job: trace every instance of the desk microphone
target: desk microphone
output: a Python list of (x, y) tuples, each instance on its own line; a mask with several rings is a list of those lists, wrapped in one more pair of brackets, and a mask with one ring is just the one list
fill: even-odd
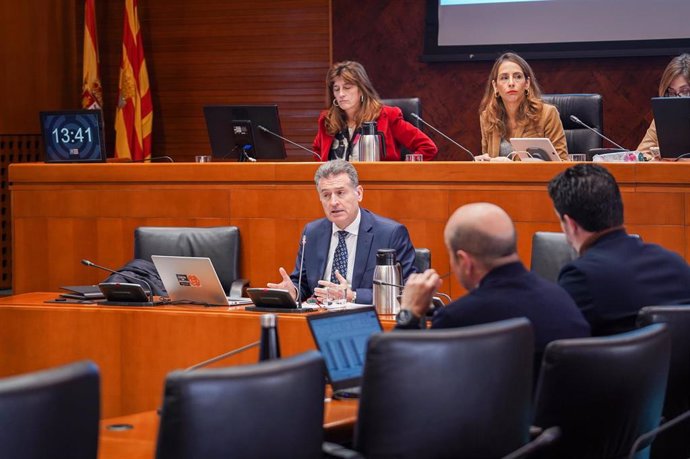
[(152, 162), (160, 160), (164, 160), (168, 162), (174, 163), (174, 159), (169, 156), (161, 156), (157, 157), (152, 157), (143, 159), (135, 160), (131, 160), (130, 163), (148, 162)]
[(265, 132), (272, 135), (297, 147), (309, 152), (315, 157), (316, 157), (318, 161), (321, 161), (321, 157), (316, 153), (312, 150), (291, 140), (284, 137), (268, 129), (261, 125), (258, 125), (257, 128), (261, 131)]
[(475, 156), (471, 151), (452, 139), (448, 136), (439, 130), (435, 127), (424, 120), (421, 117), (414, 113), (410, 113), (411, 116), (424, 124), (458, 147), (468, 154), (471, 161), (475, 161)]
[(604, 135), (582, 121), (574, 115), (570, 115), (569, 119), (574, 122), (590, 130), (600, 137), (606, 140), (618, 148), (625, 151), (629, 151), (629, 149), (623, 147)]
[(302, 307), (301, 303), (302, 283), (301, 285), (303, 271), (304, 255), (306, 243), (306, 235), (303, 234), (301, 241), (301, 255), (299, 275), (298, 279), (297, 300), (297, 307), (300, 308)]
[(186, 368), (182, 371), (187, 372), (202, 368), (256, 347), (260, 347), (259, 356), (259, 361), (278, 359), (280, 358), (280, 353), (277, 329), (277, 316), (273, 314), (262, 314), (260, 318), (261, 328), (261, 336), (260, 340), (248, 344)]
[(135, 283), (142, 282), (147, 286), (149, 290), (147, 295), (151, 304), (151, 305), (155, 305), (153, 295), (153, 291), (150, 284), (146, 280), (117, 271), (96, 264), (86, 259), (82, 259), (80, 264), (90, 267), (94, 267), (111, 273), (120, 275), (123, 277), (135, 282)]

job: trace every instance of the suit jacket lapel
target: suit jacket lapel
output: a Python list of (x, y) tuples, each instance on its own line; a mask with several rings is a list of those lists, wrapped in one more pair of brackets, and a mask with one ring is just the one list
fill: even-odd
[(355, 256), (355, 263), (352, 282), (352, 289), (355, 290), (361, 285), (363, 274), (366, 268), (373, 239), (373, 219), (369, 211), (360, 208), (361, 214), (361, 218)]
[[(325, 271), (331, 238), (331, 230), (332, 226), (331, 222), (326, 219), (323, 219), (315, 230), (315, 240), (312, 246), (314, 252), (312, 256), (314, 261), (308, 274), (311, 289), (318, 287), (318, 281), (321, 280)], [(309, 247), (309, 241), (307, 241), (306, 247)]]

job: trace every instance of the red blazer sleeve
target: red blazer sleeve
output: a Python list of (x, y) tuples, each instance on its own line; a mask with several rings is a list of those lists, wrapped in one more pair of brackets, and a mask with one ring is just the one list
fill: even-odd
[(318, 125), (318, 131), (312, 145), (313, 151), (319, 156), (320, 160), (324, 162), (328, 160), (329, 153), (334, 137), (328, 134), (325, 127), (325, 120), (327, 112), (323, 111), (319, 116)]
[(381, 114), (378, 120), (378, 129), (383, 132), (386, 139), (386, 156), (385, 160), (390, 161), (400, 160), (401, 156), (400, 145), (415, 153), (421, 153), (424, 157), (424, 161), (430, 161), (436, 157), (438, 150), (435, 144), (427, 135), (410, 123), (404, 120), (401, 111), (398, 107), (383, 106)]

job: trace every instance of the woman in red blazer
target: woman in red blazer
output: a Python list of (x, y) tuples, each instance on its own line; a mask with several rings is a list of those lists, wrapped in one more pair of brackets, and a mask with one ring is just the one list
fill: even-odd
[(381, 160), (392, 161), (401, 159), (401, 145), (414, 153), (421, 153), (426, 161), (431, 160), (437, 155), (437, 148), (431, 139), (414, 126), (403, 119), (401, 109), (383, 105), (377, 92), (373, 87), (365, 70), (361, 64), (353, 61), (344, 61), (333, 65), (326, 76), (331, 98), (331, 107), (320, 114), (318, 125), (318, 132), (313, 143), (313, 151), (324, 161), (338, 158), (349, 159), (363, 122), (377, 121), (377, 130), (384, 134), (387, 155)]

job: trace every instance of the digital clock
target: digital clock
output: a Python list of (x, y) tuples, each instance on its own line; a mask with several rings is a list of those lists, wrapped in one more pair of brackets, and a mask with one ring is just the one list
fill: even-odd
[(45, 150), (45, 162), (102, 162), (106, 160), (106, 156), (103, 137), (102, 111), (98, 110), (65, 110), (61, 111), (40, 112), (40, 118)]

